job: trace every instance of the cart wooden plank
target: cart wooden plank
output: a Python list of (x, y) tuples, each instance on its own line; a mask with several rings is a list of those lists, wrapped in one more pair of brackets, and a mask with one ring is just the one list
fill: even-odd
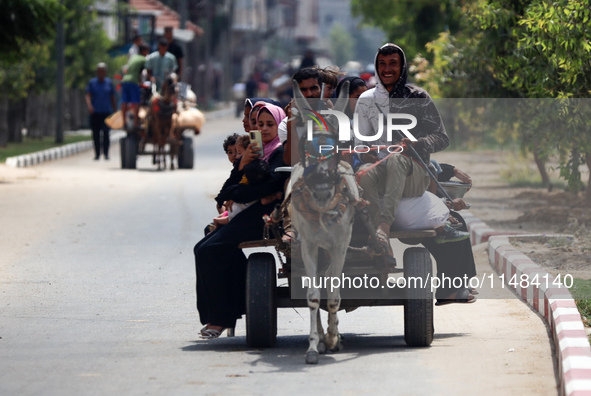
[(247, 248), (265, 247), (276, 246), (278, 242), (276, 239), (268, 239), (264, 240), (260, 240), (250, 241), (243, 242), (238, 245), (238, 248), (242, 249)]
[(430, 238), (436, 236), (436, 230), (411, 230), (407, 231), (390, 231), (390, 238), (404, 239), (411, 238)]
[[(390, 238), (405, 239), (412, 239), (429, 238), (437, 236), (435, 230), (411, 230), (409, 231), (392, 231), (390, 234)], [(241, 249), (250, 248), (265, 247), (269, 247), (276, 246), (279, 242), (275, 239), (267, 239), (265, 240), (258, 240), (242, 242), (237, 246)]]

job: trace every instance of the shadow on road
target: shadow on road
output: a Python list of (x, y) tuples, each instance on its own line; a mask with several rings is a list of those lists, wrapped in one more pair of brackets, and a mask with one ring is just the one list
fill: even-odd
[[(308, 336), (301, 336), (290, 336), (278, 337), (275, 348), (259, 349), (251, 349), (247, 347), (245, 337), (225, 337), (213, 340), (195, 340), (193, 344), (180, 348), (186, 352), (217, 352), (221, 353), (236, 352), (245, 352), (249, 355), (259, 357), (249, 363), (253, 367), (262, 366), (276, 368), (270, 372), (293, 372), (300, 371), (309, 366), (305, 364), (304, 356), (308, 346)], [(337, 353), (328, 353), (320, 357), (320, 365), (343, 363), (354, 360), (362, 356), (373, 355), (384, 353), (415, 353), (422, 348), (412, 348), (407, 346), (402, 335), (396, 336), (378, 336), (367, 334), (351, 334), (347, 333), (342, 335), (343, 350)], [(466, 336), (460, 333), (435, 334), (435, 339), (447, 339)]]

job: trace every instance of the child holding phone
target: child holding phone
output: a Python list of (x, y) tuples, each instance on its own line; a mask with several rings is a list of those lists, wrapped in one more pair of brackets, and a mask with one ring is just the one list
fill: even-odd
[[(262, 183), (270, 178), (269, 166), (267, 162), (261, 159), (257, 159), (247, 164), (243, 169), (244, 175), (239, 184), (249, 184), (254, 185)], [(214, 218), (213, 222), (215, 227), (226, 224), (240, 212), (250, 206), (256, 201), (244, 204), (233, 202), (226, 206), (228, 210), (219, 216)], [(240, 135), (236, 142), (236, 146), (238, 157), (241, 157), (251, 141), (248, 135)], [(260, 131), (250, 131), (253, 132), (259, 132), (259, 138), (260, 136)]]

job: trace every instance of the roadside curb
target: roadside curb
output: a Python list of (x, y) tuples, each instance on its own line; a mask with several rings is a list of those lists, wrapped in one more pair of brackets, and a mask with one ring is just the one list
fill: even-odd
[[(10, 167), (17, 168), (33, 166), (49, 161), (63, 158), (93, 149), (93, 143), (91, 139), (87, 141), (73, 143), (36, 152), (7, 158), (5, 164)], [(213, 120), (229, 116), (234, 115), (235, 110), (231, 105), (230, 107), (210, 112), (205, 113), (206, 119)], [(120, 139), (126, 136), (126, 132), (119, 130), (113, 130), (110, 135), (110, 139), (112, 144), (118, 143)]]
[[(63, 158), (93, 149), (93, 144), (92, 140), (91, 140), (68, 144), (62, 146), (22, 155), (7, 158), (5, 162), (6, 165), (12, 167), (26, 167), (40, 164), (49, 161)], [(123, 131), (113, 131), (110, 135), (110, 140), (112, 144), (117, 142), (127, 134)]]
[[(472, 245), (488, 242), (489, 262), (498, 275), (504, 275), (506, 284), (522, 300), (544, 317), (551, 329), (557, 355), (560, 386), (560, 394), (566, 396), (578, 396), (591, 394), (591, 347), (580, 315), (573, 298), (568, 289), (553, 284), (554, 277), (544, 270), (510, 243), (510, 238), (515, 236), (526, 237), (537, 237), (541, 234), (513, 233), (505, 233), (497, 232), (468, 211), (464, 217), (471, 235)], [(517, 284), (509, 285), (508, 283), (514, 275)], [(525, 287), (520, 282), (522, 275), (526, 275)], [(540, 284), (534, 280), (536, 276)], [(545, 235), (551, 237), (557, 235)]]

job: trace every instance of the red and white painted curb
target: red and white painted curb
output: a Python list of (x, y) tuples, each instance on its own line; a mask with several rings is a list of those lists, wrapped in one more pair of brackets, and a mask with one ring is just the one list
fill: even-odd
[[(499, 275), (503, 274), (508, 287), (512, 289), (519, 297), (545, 318), (551, 329), (555, 345), (558, 362), (561, 395), (570, 396), (591, 395), (591, 347), (581, 317), (571, 294), (565, 286), (554, 284), (555, 277), (549, 274), (528, 257), (510, 244), (510, 237), (515, 235), (534, 236), (530, 234), (502, 233), (497, 232), (485, 223), (468, 212), (464, 216), (470, 232), (473, 245), (488, 242), (489, 261)], [(521, 279), (537, 279), (539, 282), (520, 282)], [(518, 281), (511, 285), (507, 284), (512, 278)]]

